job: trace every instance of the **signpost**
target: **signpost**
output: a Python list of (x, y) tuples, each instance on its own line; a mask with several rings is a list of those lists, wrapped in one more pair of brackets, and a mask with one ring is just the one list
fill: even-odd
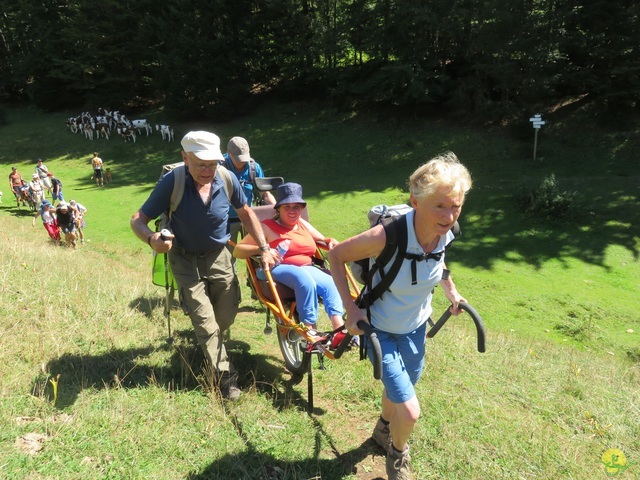
[(528, 120), (531, 122), (535, 131), (534, 143), (533, 158), (534, 163), (536, 159), (538, 133), (542, 125), (543, 125), (547, 122), (543, 121), (540, 114), (536, 114)]

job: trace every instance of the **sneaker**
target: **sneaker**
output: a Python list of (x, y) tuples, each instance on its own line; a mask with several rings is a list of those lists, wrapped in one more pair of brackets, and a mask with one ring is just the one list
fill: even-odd
[(327, 337), (318, 332), (314, 329), (308, 329), (308, 333), (310, 337), (310, 340), (306, 342), (307, 347), (306, 349), (309, 353), (314, 349), (316, 344), (325, 342), (327, 341)]
[(233, 401), (237, 401), (241, 397), (242, 393), (237, 383), (237, 373), (229, 374), (229, 372), (225, 372), (222, 377), (221, 382), (221, 387), (220, 389), (223, 399)]
[(407, 446), (402, 452), (398, 451), (391, 445), (386, 458), (386, 471), (388, 480), (413, 480), (414, 478), (409, 464), (410, 460), (409, 449)]
[(309, 336), (311, 337), (312, 343), (316, 343), (326, 341), (327, 339), (328, 338), (316, 330), (314, 329), (309, 329), (308, 332)]
[(384, 449), (387, 454), (391, 447), (391, 441), (389, 425), (383, 423), (380, 417), (374, 429), (371, 437), (375, 442), (379, 446)]

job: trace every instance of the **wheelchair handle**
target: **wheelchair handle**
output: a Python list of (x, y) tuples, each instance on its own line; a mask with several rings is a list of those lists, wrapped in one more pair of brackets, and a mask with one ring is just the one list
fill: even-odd
[[(375, 379), (380, 380), (382, 373), (382, 356), (380, 344), (376, 334), (371, 325), (363, 320), (360, 320), (357, 324), (358, 328), (364, 331), (368, 339), (369, 346), (372, 348), (373, 354), (373, 374)], [(343, 340), (334, 353), (334, 357), (337, 359), (341, 357), (353, 337), (348, 331)]]
[[(485, 346), (485, 328), (482, 319), (475, 309), (469, 304), (465, 302), (460, 302), (459, 307), (470, 315), (474, 322), (477, 332), (477, 348), (479, 352), (483, 353), (486, 351)], [(450, 317), (451, 313), (449, 308), (447, 308), (440, 318), (427, 333), (427, 338), (433, 338), (438, 332)]]

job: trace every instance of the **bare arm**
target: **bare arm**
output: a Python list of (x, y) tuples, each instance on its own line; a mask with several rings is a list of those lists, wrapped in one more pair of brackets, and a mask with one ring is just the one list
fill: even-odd
[(365, 311), (359, 308), (351, 297), (349, 286), (346, 276), (346, 268), (345, 264), (352, 261), (379, 255), (385, 246), (386, 238), (382, 224), (351, 238), (340, 243), (330, 250), (328, 255), (331, 273), (346, 310), (347, 317), (346, 324), (348, 331), (353, 335), (358, 335), (364, 332), (357, 328), (358, 320), (363, 320), (368, 321)]
[(262, 200), (263, 200), (265, 204), (272, 205), (276, 203), (276, 200), (272, 194), (268, 191), (261, 193)]
[(259, 247), (251, 235), (247, 234), (237, 243), (233, 251), (233, 257), (240, 259), (244, 259), (261, 254)]
[(160, 232), (155, 232), (147, 226), (152, 219), (148, 217), (139, 209), (131, 218), (130, 225), (136, 236), (145, 243), (148, 243), (151, 248), (158, 253), (166, 253), (171, 249), (173, 236), (167, 240), (163, 240), (160, 235)]
[[(451, 311), (452, 315), (456, 315), (460, 313), (459, 304), (461, 302), (468, 302), (458, 292), (452, 279), (450, 273), (447, 279), (443, 278), (440, 282), (441, 287), (442, 287), (446, 297), (452, 304)], [(446, 270), (446, 265), (444, 267)]]
[(256, 243), (259, 249), (264, 248), (260, 251), (262, 258), (262, 264), (264, 269), (268, 270), (276, 264), (271, 251), (269, 248), (264, 249), (265, 246), (268, 247), (260, 222), (254, 213), (248, 205), (244, 205), (244, 206), (236, 210), (237, 214), (246, 230)]

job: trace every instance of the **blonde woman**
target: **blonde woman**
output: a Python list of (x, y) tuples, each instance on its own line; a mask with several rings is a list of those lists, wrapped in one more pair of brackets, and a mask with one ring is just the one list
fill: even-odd
[[(346, 309), (346, 327), (353, 336), (363, 333), (357, 326), (357, 321), (364, 320), (371, 324), (380, 342), (383, 360), (382, 382), (384, 387), (382, 394), (382, 410), (372, 435), (375, 442), (387, 451), (386, 468), (389, 480), (414, 478), (409, 465), (410, 458), (408, 440), (420, 415), (420, 407), (414, 388), (423, 371), (426, 346), (426, 324), (432, 312), (431, 300), (433, 288), (440, 283), (448, 300), (452, 303), (451, 312), (455, 315), (459, 313), (459, 303), (467, 301), (458, 293), (451, 277), (445, 274), (444, 247), (454, 238), (451, 229), (461, 213), (466, 194), (472, 185), (470, 174), (453, 153), (448, 153), (431, 160), (417, 169), (409, 178), (411, 211), (405, 215), (408, 233), (407, 254), (433, 254), (423, 261), (415, 262), (405, 259), (389, 291), (385, 292), (383, 300), (376, 301), (370, 307), (370, 318), (351, 298), (345, 275), (345, 264), (351, 261), (378, 256), (385, 246), (386, 238), (383, 226), (379, 225), (340, 243), (329, 252), (331, 272)], [(378, 272), (373, 284), (381, 280)], [(387, 264), (387, 269), (393, 262), (393, 257)]]

